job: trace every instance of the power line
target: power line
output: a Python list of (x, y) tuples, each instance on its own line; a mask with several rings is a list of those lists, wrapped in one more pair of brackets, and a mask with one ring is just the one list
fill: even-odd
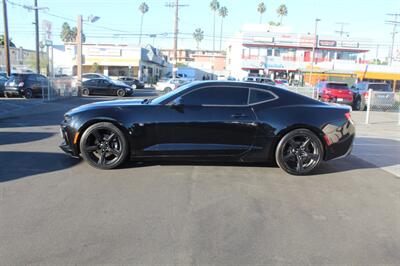
[(400, 21), (398, 21), (399, 16), (400, 18), (400, 13), (390, 13), (386, 15), (394, 18), (394, 20), (392, 20), (386, 21), (386, 24), (393, 25), (392, 37), (392, 41), (391, 48), (389, 52), (389, 65), (392, 65), (394, 54), (394, 49), (395, 37), (397, 33), (396, 31), (397, 27), (400, 23)]

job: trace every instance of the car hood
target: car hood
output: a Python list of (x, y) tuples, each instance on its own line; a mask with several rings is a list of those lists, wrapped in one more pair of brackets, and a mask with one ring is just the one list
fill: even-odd
[(86, 111), (91, 110), (107, 108), (120, 107), (131, 106), (144, 105), (141, 103), (145, 100), (143, 99), (131, 99), (127, 100), (119, 100), (105, 101), (92, 103), (83, 105), (72, 109), (65, 114), (69, 116)]

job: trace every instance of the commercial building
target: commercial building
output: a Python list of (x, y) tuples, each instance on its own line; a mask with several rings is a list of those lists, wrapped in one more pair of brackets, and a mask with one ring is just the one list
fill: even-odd
[[(34, 69), (36, 60), (35, 61), (36, 55), (34, 50), (25, 49), (21, 47), (18, 48), (14, 47), (10, 47), (10, 58), (11, 70), (12, 72), (25, 71), (29, 71)], [(5, 66), (5, 51), (4, 46), (0, 46), (0, 67), (2, 71), (5, 71), (6, 67)], [(42, 52), (40, 53), (43, 58), (46, 58), (47, 56), (48, 55)]]
[(315, 62), (317, 66), (323, 63), (329, 63), (324, 65), (333, 68), (335, 63), (348, 63), (355, 64), (364, 62), (364, 53), (369, 50), (362, 48), (359, 40), (346, 38), (341, 40), (328, 36), (315, 36), (308, 34), (292, 34), (290, 27), (281, 27), (259, 24), (243, 25), (243, 27), (228, 44), (227, 57), (227, 69), (234, 76), (241, 78), (248, 75), (257, 74), (266, 70), (273, 76), (287, 76), (289, 72), (295, 72), (301, 69), (306, 69), (311, 67), (313, 46), (315, 45)]
[[(83, 73), (92, 72), (102, 73), (111, 77), (128, 76), (138, 77), (143, 80), (157, 79), (170, 70), (171, 67), (166, 58), (159, 50), (149, 45), (144, 47), (120, 44), (83, 44)], [(54, 68), (56, 74), (76, 75), (76, 45), (60, 45), (54, 47)]]

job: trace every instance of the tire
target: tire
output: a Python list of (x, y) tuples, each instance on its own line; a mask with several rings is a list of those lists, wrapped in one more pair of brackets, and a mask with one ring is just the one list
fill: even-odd
[(357, 98), (355, 103), (354, 104), (354, 110), (357, 110), (358, 111), (362, 109), (362, 103), (361, 98)]
[(121, 165), (126, 159), (129, 152), (129, 148), (127, 140), (124, 134), (121, 130), (111, 123), (105, 122), (101, 122), (93, 125), (84, 131), (79, 144), (81, 155), (88, 164), (96, 168), (103, 169), (113, 169)]
[(85, 96), (89, 96), (90, 94), (90, 93), (89, 89), (85, 88), (82, 90), (82, 95)]
[(168, 93), (169, 92), (173, 90), (169, 87), (166, 87), (163, 91), (164, 93)]
[(117, 96), (120, 97), (124, 97), (126, 95), (126, 91), (123, 89), (119, 89), (117, 92)]
[(286, 172), (293, 175), (306, 175), (315, 170), (323, 159), (324, 149), (321, 141), (314, 133), (307, 129), (295, 129), (284, 136), (280, 141), (275, 152), (275, 158), (279, 167)]
[(31, 89), (26, 89), (22, 96), (23, 96), (23, 98), (27, 99), (31, 99), (33, 97), (33, 93)]

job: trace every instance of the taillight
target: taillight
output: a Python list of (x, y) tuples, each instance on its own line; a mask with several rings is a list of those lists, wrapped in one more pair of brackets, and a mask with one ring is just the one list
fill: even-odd
[(350, 112), (346, 112), (348, 113), (345, 113), (345, 116), (348, 121), (351, 121), (351, 116)]
[(18, 87), (23, 87), (24, 86), (24, 82), (20, 82), (18, 85)]

